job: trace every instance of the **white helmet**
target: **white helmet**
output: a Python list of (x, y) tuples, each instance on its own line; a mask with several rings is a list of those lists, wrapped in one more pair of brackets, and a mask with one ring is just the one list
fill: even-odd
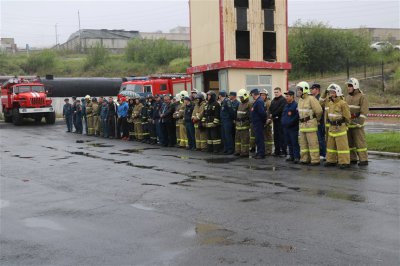
[(86, 99), (91, 99), (90, 95), (86, 95), (85, 98)]
[(343, 96), (342, 90), (340, 86), (336, 84), (330, 84), (327, 89), (329, 91), (334, 91), (336, 92), (336, 96), (341, 97), (339, 96)]
[(260, 92), (260, 94), (264, 94), (268, 96), (269, 94), (267, 89), (262, 89)]
[(205, 92), (201, 92), (201, 94), (202, 94), (204, 99), (207, 99), (207, 94)]
[(352, 85), (355, 90), (357, 89), (361, 91), (360, 89), (359, 82), (356, 78), (351, 78), (345, 83), (348, 85)]
[(188, 92), (186, 91), (181, 91), (179, 94), (179, 99), (182, 99), (183, 101), (184, 98), (189, 96)]

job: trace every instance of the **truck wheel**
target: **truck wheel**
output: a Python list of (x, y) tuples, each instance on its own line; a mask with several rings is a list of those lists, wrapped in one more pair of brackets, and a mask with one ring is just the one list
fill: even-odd
[(18, 108), (14, 108), (12, 114), (12, 118), (13, 124), (17, 126), (22, 125), (23, 121), (23, 115), (19, 113), (19, 109)]
[(55, 112), (51, 112), (53, 113), (48, 113), (45, 117), (46, 123), (49, 124), (55, 124), (56, 118)]

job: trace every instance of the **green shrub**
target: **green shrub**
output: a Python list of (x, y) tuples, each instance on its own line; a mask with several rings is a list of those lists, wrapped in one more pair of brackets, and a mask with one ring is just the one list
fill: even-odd
[(43, 50), (43, 51), (36, 53), (31, 54), (27, 59), (25, 63), (23, 63), (21, 67), (26, 73), (27, 74), (35, 74), (44, 75), (48, 73), (53, 73), (55, 68), (56, 68), (58, 63), (58, 59), (56, 54), (54, 51), (50, 50)]
[(96, 44), (96, 45), (90, 48), (89, 47), (89, 52), (86, 58), (86, 60), (83, 67), (85, 71), (104, 65), (107, 61), (109, 57), (109, 52), (100, 44)]

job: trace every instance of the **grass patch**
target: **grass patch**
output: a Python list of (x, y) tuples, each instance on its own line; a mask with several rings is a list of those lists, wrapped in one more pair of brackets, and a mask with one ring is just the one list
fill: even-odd
[(396, 153), (400, 153), (400, 132), (391, 131), (390, 132), (374, 133), (366, 133), (366, 139), (368, 147), (369, 150), (374, 151), (392, 152)]

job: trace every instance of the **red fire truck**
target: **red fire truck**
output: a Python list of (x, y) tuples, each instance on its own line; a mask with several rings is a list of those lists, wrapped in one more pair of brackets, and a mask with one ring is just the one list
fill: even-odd
[(163, 74), (161, 75), (154, 75), (146, 77), (133, 78), (129, 81), (122, 83), (118, 98), (122, 97), (120, 96), (132, 97), (136, 94), (139, 94), (141, 96), (146, 96), (150, 94), (155, 95), (164, 95), (168, 94), (175, 95), (183, 90), (190, 91), (192, 87), (192, 80), (190, 75), (182, 74)]
[(55, 111), (52, 105), (52, 100), (47, 97), (47, 92), (44, 85), (38, 81), (31, 81), (16, 77), (10, 79), (1, 85), (1, 101), (5, 122), (12, 122), (16, 125), (21, 125), (24, 118), (32, 118), (37, 122), (41, 121), (44, 116), (47, 124), (55, 124)]

